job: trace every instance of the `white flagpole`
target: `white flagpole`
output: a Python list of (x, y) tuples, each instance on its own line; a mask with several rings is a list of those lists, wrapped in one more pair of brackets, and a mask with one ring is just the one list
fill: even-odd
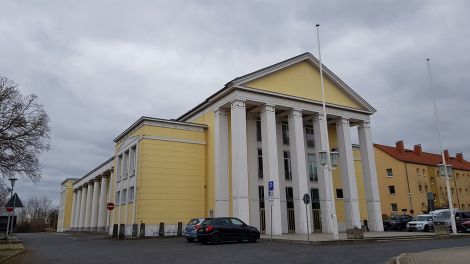
[(433, 100), (434, 116), (436, 124), (436, 130), (438, 138), (438, 142), (441, 153), (442, 163), (445, 169), (446, 186), (447, 190), (448, 201), (448, 205), (450, 210), (452, 230), (453, 234), (457, 234), (456, 224), (455, 219), (455, 213), (453, 209), (452, 198), (449, 181), (451, 175), (448, 175), (448, 171), (444, 153), (441, 137), (440, 127), (439, 122), (437, 106), (435, 92), (432, 83), (432, 77), (430, 65), (430, 58), (426, 59), (427, 63), (430, 90), (431, 90)]
[(328, 131), (328, 125), (326, 111), (324, 84), (322, 65), (321, 53), (320, 40), (319, 24), (316, 25), (317, 31), (318, 50), (319, 64), (320, 75), (321, 85), (322, 103), (322, 107), (324, 122), (326, 123), (325, 128), (325, 134), (327, 146), (326, 150), (328, 171), (328, 176), (331, 180), (331, 187), (329, 191), (331, 192), (332, 198), (330, 206), (331, 206), (331, 217), (333, 236), (335, 240), (339, 239), (339, 235), (337, 219), (336, 211), (335, 206), (333, 206), (334, 201), (333, 196), (334, 198), (334, 188), (333, 184), (334, 184), (332, 173), (332, 166), (331, 162), (329, 142)]

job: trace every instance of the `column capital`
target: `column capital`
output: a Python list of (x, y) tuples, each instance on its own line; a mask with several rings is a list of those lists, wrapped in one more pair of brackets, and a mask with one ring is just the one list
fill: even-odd
[(324, 120), (324, 116), (323, 113), (315, 113), (314, 116), (314, 121), (320, 121)]
[(236, 99), (231, 102), (231, 107), (232, 109), (237, 108), (245, 108), (245, 100), (240, 99)]
[(260, 112), (261, 113), (267, 112), (271, 112), (275, 113), (275, 105), (267, 104), (265, 104), (262, 108)]
[(357, 126), (360, 128), (370, 128), (370, 121), (363, 121)]
[(100, 182), (101, 180), (101, 176), (100, 176), (93, 178), (93, 182)]
[(348, 125), (350, 124), (349, 119), (348, 119), (341, 117), (337, 119), (336, 122), (337, 125)]
[(298, 108), (294, 108), (289, 111), (288, 119), (289, 118), (302, 118), (302, 112), (301, 112), (302, 110)]
[(73, 189), (73, 192), (76, 193), (78, 192), (78, 187), (77, 189)]
[(217, 116), (228, 116), (228, 110), (224, 108), (219, 108), (215, 110), (214, 113)]

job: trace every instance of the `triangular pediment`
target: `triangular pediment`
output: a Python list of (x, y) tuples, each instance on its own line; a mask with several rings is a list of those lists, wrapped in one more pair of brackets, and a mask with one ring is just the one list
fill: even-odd
[[(266, 91), (278, 94), (296, 97), (321, 102), (321, 85), (319, 67), (319, 62), (314, 56), (309, 53), (305, 53), (296, 57), (268, 67), (258, 71), (233, 80), (233, 84), (238, 86)], [(376, 110), (328, 69), (323, 66), (323, 72), (325, 92), (325, 100), (327, 104), (373, 113)]]

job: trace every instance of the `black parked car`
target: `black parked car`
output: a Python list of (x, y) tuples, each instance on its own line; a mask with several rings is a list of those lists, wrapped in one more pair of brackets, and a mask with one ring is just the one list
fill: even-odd
[(208, 218), (202, 223), (197, 232), (197, 240), (203, 243), (212, 242), (210, 243), (217, 244), (223, 241), (240, 241), (247, 240), (250, 242), (256, 242), (256, 240), (260, 238), (260, 232), (254, 227), (250, 226), (246, 224), (238, 218), (228, 217), (219, 217), (215, 218)]
[(389, 218), (391, 219), (385, 220), (383, 221), (384, 229), (385, 231), (390, 230), (394, 230), (399, 231), (406, 230), (406, 227), (407, 223), (413, 220), (413, 217), (409, 215), (393, 215)]

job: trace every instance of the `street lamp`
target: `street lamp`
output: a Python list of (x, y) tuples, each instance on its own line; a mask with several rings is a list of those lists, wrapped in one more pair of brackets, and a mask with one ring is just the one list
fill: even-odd
[(323, 74), (322, 65), (321, 53), (320, 42), (319, 23), (316, 26), (317, 31), (318, 51), (319, 66), (321, 86), (322, 105), (323, 119), (325, 123), (325, 131), (324, 131), (326, 139), (326, 148), (328, 149), (319, 152), (321, 163), (323, 166), (327, 167), (328, 171), (328, 175), (325, 175), (325, 179), (327, 177), (331, 179), (330, 190), (332, 197), (330, 205), (331, 213), (331, 217), (333, 237), (335, 240), (339, 240), (339, 235), (337, 219), (335, 205), (334, 206), (335, 201), (333, 196), (334, 194), (333, 177), (332, 172), (333, 166), (336, 166), (338, 158), (338, 152), (329, 150), (328, 125), (326, 112), (325, 93)]

